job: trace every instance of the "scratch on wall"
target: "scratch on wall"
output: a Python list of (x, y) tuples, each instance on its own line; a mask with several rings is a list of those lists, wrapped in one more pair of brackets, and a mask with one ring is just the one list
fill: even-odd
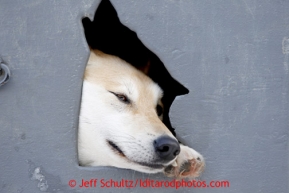
[(285, 73), (288, 74), (289, 68), (289, 37), (284, 37), (282, 43), (282, 51), (285, 56), (284, 63), (283, 61)]
[(252, 10), (245, 0), (242, 1), (245, 3), (246, 8), (250, 14), (251, 14), (253, 19), (255, 19), (254, 14)]
[(60, 177), (47, 172), (45, 170), (42, 166), (38, 166), (30, 160), (26, 160), (29, 165), (29, 178), (37, 183), (37, 187), (40, 191), (44, 192), (55, 193), (60, 193), (58, 192), (65, 193), (74, 193), (79, 192), (79, 191), (71, 189), (71, 187), (67, 185), (67, 183), (62, 184), (62, 181)]
[(32, 178), (30, 179), (38, 181), (38, 185), (37, 185), (41, 192), (42, 191), (47, 191), (48, 187), (47, 180), (46, 180), (44, 175), (42, 174), (41, 173), (40, 167), (36, 167), (38, 168), (35, 168), (34, 173), (33, 171)]

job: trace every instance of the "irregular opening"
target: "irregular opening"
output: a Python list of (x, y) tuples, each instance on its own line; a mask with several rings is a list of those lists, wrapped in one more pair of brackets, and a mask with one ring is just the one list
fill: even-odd
[(98, 49), (105, 53), (117, 56), (134, 66), (145, 73), (163, 89), (164, 93), (162, 101), (164, 106), (163, 113), (163, 122), (174, 135), (176, 135), (173, 127), (172, 128), (169, 116), (169, 109), (176, 96), (183, 95), (189, 93), (189, 90), (186, 88), (171, 76), (163, 63), (158, 57), (141, 42), (136, 33), (121, 23), (115, 9), (109, 0), (102, 0), (96, 11), (93, 21), (88, 18), (84, 18), (82, 21), (85, 32), (86, 39), (88, 44), (91, 49)]

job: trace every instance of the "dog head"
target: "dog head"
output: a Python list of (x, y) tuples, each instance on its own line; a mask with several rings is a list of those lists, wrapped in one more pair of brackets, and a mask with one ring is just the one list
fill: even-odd
[(80, 116), (79, 131), (79, 158), (80, 164), (93, 166), (106, 165), (122, 168), (127, 168), (148, 173), (155, 173), (163, 171), (165, 167), (173, 163), (180, 151), (179, 143), (162, 121), (163, 106), (161, 102), (162, 94), (162, 89), (147, 76), (132, 66), (117, 57), (105, 54), (99, 51), (95, 51), (91, 53), (85, 74), (85, 79), (83, 84), (82, 101)]

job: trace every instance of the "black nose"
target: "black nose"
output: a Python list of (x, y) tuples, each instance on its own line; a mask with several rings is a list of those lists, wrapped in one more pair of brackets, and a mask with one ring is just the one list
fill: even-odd
[(180, 146), (178, 142), (174, 139), (168, 136), (163, 136), (161, 137), (160, 137), (154, 141), (154, 147), (157, 154), (162, 160), (169, 161), (175, 158), (180, 152)]

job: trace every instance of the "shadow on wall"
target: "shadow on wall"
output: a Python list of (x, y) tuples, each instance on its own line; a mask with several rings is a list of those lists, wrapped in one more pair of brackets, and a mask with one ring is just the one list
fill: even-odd
[(116, 11), (109, 0), (102, 0), (97, 9), (93, 21), (88, 18), (84, 18), (82, 21), (87, 42), (91, 49), (98, 49), (105, 53), (117, 56), (134, 66), (145, 73), (163, 89), (164, 93), (162, 101), (164, 105), (163, 121), (164, 123), (174, 135), (176, 135), (171, 125), (169, 117), (169, 109), (176, 96), (183, 95), (189, 93), (189, 90), (182, 85), (171, 76), (160, 59), (141, 42), (134, 31), (131, 30), (120, 22)]

